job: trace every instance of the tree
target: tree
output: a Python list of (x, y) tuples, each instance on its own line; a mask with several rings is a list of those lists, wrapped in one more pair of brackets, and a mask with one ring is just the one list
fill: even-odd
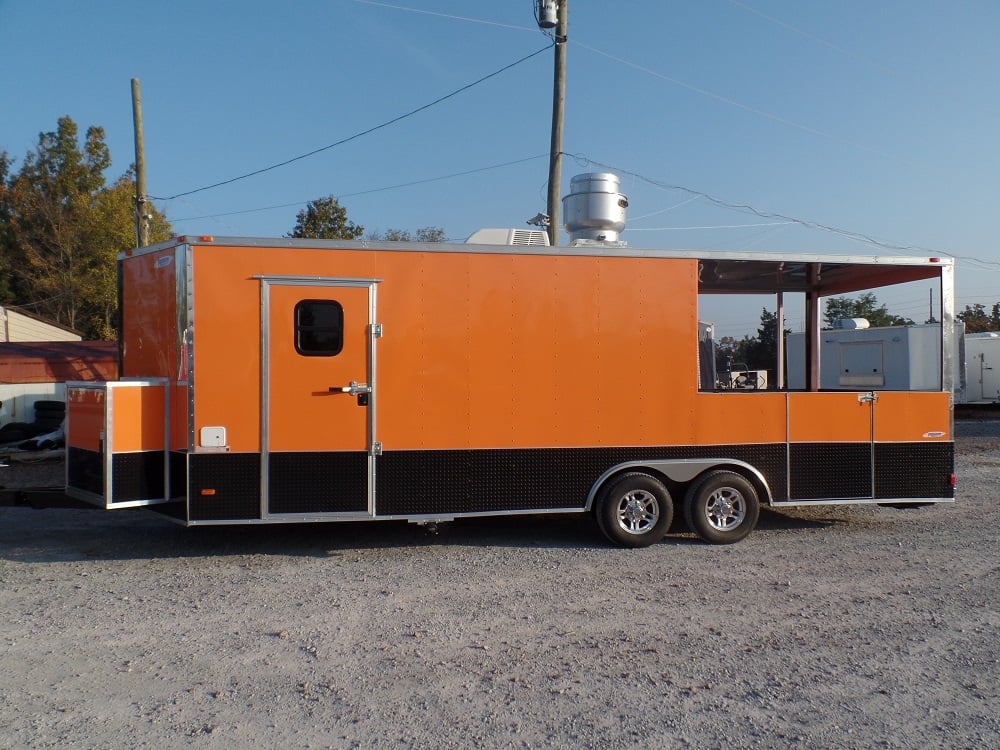
[(419, 242), (445, 242), (446, 236), (443, 228), (428, 226), (416, 230), (416, 240)]
[(13, 162), (6, 151), (0, 151), (0, 303), (9, 303), (12, 299), (12, 279), (11, 254), (12, 241), (10, 235), (10, 210), (7, 185), (8, 175)]
[[(765, 369), (774, 371), (777, 362), (778, 342), (778, 317), (776, 312), (769, 312), (766, 308), (762, 308), (757, 336), (748, 348), (747, 363), (751, 369)], [(787, 330), (783, 333), (787, 336), (791, 330)]]
[(389, 228), (385, 232), (371, 231), (366, 235), (366, 239), (373, 241), (406, 241), (429, 242), (444, 242), (446, 238), (444, 230), (439, 227), (428, 226), (416, 230), (415, 235), (411, 234), (409, 230)]
[[(722, 337), (717, 344), (716, 364), (718, 372), (724, 372), (738, 365), (746, 365), (749, 370), (767, 370), (773, 373), (777, 364), (778, 320), (777, 313), (762, 308), (757, 336), (744, 336), (740, 341), (732, 337)], [(785, 329), (784, 333), (785, 337), (790, 333), (790, 329)]]
[[(92, 209), (92, 218), (87, 235), (88, 241), (95, 251), (91, 266), (81, 283), (81, 289), (90, 304), (84, 312), (83, 328), (98, 338), (112, 339), (117, 336), (118, 325), (117, 314), (118, 305), (117, 258), (120, 253), (134, 246), (136, 242), (134, 204), (135, 188), (134, 171), (130, 170), (112, 185), (96, 195)], [(161, 212), (152, 209), (149, 227), (149, 240), (151, 244), (169, 239), (172, 234), (171, 226)], [(153, 208), (147, 203), (147, 209)]]
[[(70, 116), (60, 118), (55, 131), (40, 134), (37, 148), (28, 152), (19, 171), (12, 173), (12, 162), (5, 153), (0, 160), (0, 174), (4, 183), (0, 196), (0, 217), (3, 227), (0, 240), (9, 271), (10, 301), (81, 331), (87, 337), (111, 337), (114, 333), (114, 314), (117, 304), (116, 283), (117, 253), (135, 245), (134, 227), (133, 180), (128, 174), (108, 189), (104, 173), (112, 161), (102, 127), (88, 127), (82, 147), (78, 143), (78, 128)], [(160, 237), (170, 236), (170, 228), (162, 214), (150, 206)]]
[(964, 310), (958, 313), (956, 317), (964, 322), (966, 333), (988, 332), (1000, 330), (1000, 303), (996, 303), (992, 306), (991, 313), (987, 315), (985, 306), (980, 303), (976, 303), (971, 306), (966, 305)]
[(915, 322), (910, 319), (891, 314), (884, 304), (880, 305), (872, 292), (865, 292), (855, 299), (844, 297), (834, 297), (826, 300), (825, 325), (826, 329), (832, 329), (836, 321), (841, 319), (860, 318), (866, 319), (872, 327), (884, 327), (896, 325), (911, 325)]
[(18, 298), (33, 302), (42, 313), (70, 327), (77, 328), (77, 314), (83, 302), (79, 287), (79, 278), (89, 250), (82, 241), (92, 194), (104, 187), (103, 171), (110, 164), (110, 155), (103, 141), (103, 130), (95, 127), (88, 128), (83, 152), (77, 145), (77, 125), (67, 116), (59, 119), (57, 131), (40, 134), (37, 149), (28, 153), (19, 172), (8, 180), (6, 212), (9, 216), (9, 239), (15, 264), (12, 280)]
[(353, 223), (347, 217), (346, 209), (341, 206), (333, 195), (310, 201), (304, 209), (298, 212), (295, 228), (286, 236), (290, 238), (321, 239), (338, 239), (351, 240), (359, 238), (364, 233), (364, 227)]

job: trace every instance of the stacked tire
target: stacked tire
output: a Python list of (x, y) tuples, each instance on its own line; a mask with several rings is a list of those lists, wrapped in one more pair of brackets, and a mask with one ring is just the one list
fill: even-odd
[(52, 432), (60, 428), (64, 420), (66, 407), (64, 402), (51, 400), (40, 400), (35, 402), (34, 406), (35, 414), (35, 423), (42, 433)]

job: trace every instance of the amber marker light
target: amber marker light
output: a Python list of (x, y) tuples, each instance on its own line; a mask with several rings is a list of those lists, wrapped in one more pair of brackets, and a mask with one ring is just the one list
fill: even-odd
[(213, 496), (217, 493), (215, 489), (203, 489), (201, 490), (200, 491), (200, 495), (203, 496)]
[(199, 236), (198, 239), (201, 242), (213, 242), (214, 240), (214, 236), (210, 235), (202, 235), (204, 236)]

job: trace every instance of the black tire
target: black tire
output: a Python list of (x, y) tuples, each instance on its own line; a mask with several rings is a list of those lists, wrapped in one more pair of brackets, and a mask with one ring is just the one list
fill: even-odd
[(63, 401), (43, 400), (39, 400), (34, 403), (34, 408), (37, 413), (45, 412), (64, 413), (66, 409), (66, 405)]
[(50, 428), (36, 422), (25, 426), (26, 438), (33, 438), (46, 433), (54, 431), (54, 428)]
[(25, 440), (29, 437), (30, 427), (29, 423), (9, 423), (0, 428), (0, 444), (6, 444)]
[(689, 488), (685, 500), (685, 515), (688, 525), (703, 541), (713, 544), (730, 544), (743, 540), (755, 527), (759, 517), (759, 498), (753, 485), (743, 476), (735, 472), (726, 470), (715, 470), (704, 475)]
[(648, 546), (661, 540), (668, 530), (673, 517), (673, 502), (668, 490), (661, 481), (648, 474), (636, 472), (623, 475), (615, 479), (599, 493), (595, 514), (598, 525), (608, 539), (621, 546), (635, 548)]

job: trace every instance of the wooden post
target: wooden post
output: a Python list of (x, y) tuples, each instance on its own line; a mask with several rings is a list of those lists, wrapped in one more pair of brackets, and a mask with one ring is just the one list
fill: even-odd
[(559, 0), (557, 24), (555, 34), (552, 127), (550, 146), (550, 156), (547, 201), (547, 212), (549, 216), (548, 232), (550, 246), (557, 246), (559, 241), (560, 219), (560, 186), (564, 107), (566, 82), (565, 78), (566, 46), (568, 26), (568, 0)]
[(142, 247), (149, 244), (149, 220), (147, 210), (145, 162), (140, 85), (139, 79), (133, 77), (131, 81), (134, 127), (136, 178), (136, 192), (135, 197), (137, 246)]

